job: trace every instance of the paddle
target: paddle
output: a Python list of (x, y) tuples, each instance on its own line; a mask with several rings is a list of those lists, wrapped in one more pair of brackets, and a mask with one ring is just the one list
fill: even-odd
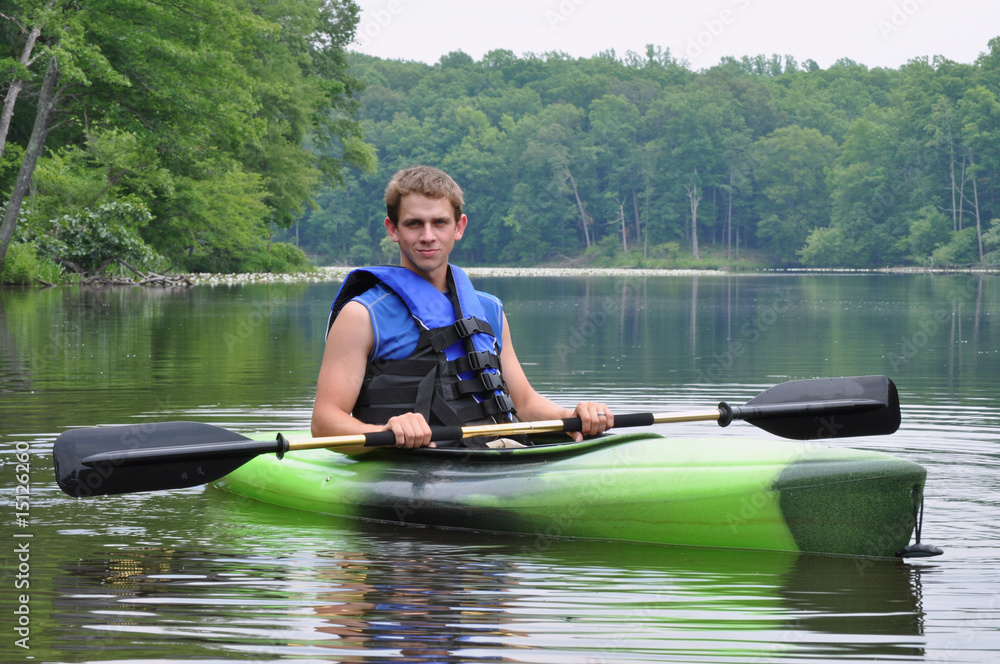
[[(69, 495), (80, 497), (190, 487), (217, 480), (260, 454), (274, 453), (281, 457), (287, 451), (320, 448), (344, 449), (354, 453), (368, 447), (394, 445), (394, 434), (386, 431), (357, 435), (288, 440), (279, 433), (276, 440), (258, 441), (210, 424), (191, 422), (168, 422), (68, 430), (59, 436), (54, 445), (53, 454), (58, 485)], [(657, 414), (639, 413), (615, 415), (615, 428), (711, 420), (723, 426), (740, 419), (778, 436), (800, 440), (886, 434), (896, 431), (901, 420), (896, 386), (885, 376), (860, 377), (796, 380), (774, 385), (741, 407), (722, 402), (713, 410)], [(440, 441), (479, 436), (501, 437), (522, 434), (580, 431), (579, 417), (557, 420), (469, 426), (432, 427), (432, 440)]]

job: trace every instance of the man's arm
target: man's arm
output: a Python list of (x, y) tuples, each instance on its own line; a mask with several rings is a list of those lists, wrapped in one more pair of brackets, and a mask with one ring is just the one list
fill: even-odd
[(573, 432), (569, 435), (576, 441), (582, 440), (584, 435), (597, 435), (612, 427), (614, 422), (614, 417), (607, 405), (599, 402), (586, 401), (578, 403), (575, 409), (561, 407), (535, 391), (528, 380), (516, 355), (512, 342), (507, 319), (504, 313), (502, 338), (503, 342), (501, 354), (502, 375), (521, 421), (531, 421), (560, 419), (579, 417), (582, 425), (581, 432)]
[(317, 390), (312, 417), (311, 431), (314, 437), (349, 435), (389, 430), (396, 434), (397, 446), (416, 447), (427, 445), (430, 440), (430, 428), (422, 416), (415, 413), (409, 413), (391, 418), (386, 425), (364, 423), (351, 415), (361, 389), (374, 339), (370, 316), (366, 308), (358, 302), (349, 302), (340, 311), (329, 332), (317, 384)]

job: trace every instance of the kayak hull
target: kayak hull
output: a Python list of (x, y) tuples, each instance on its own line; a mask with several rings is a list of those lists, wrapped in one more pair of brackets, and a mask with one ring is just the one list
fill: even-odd
[(215, 483), (218, 488), (266, 503), (321, 513), (398, 523), (528, 535), (526, 546), (545, 548), (553, 538), (584, 538), (707, 547), (810, 552), (869, 557), (890, 557), (909, 543), (926, 474), (921, 465), (881, 453), (810, 443), (728, 437), (676, 439), (647, 433), (626, 433), (575, 443), (495, 450), (440, 449), (415, 451), (380, 449), (353, 458), (324, 449), (294, 452), (282, 458), (262, 454)]

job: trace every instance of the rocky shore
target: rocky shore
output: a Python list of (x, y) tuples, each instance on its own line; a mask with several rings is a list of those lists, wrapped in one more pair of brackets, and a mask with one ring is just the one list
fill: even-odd
[[(604, 276), (650, 277), (737, 274), (724, 270), (617, 268), (545, 268), (501, 267), (463, 267), (471, 277), (555, 277)], [(192, 285), (232, 285), (262, 283), (328, 282), (341, 281), (353, 267), (321, 267), (298, 273), (254, 273), (208, 274), (198, 273), (182, 275)], [(934, 274), (997, 274), (997, 268), (936, 269), (926, 268), (886, 268), (861, 270), (846, 269), (808, 269), (772, 270), (738, 274), (782, 274), (797, 273), (829, 274), (870, 273), (907, 274), (921, 273)]]

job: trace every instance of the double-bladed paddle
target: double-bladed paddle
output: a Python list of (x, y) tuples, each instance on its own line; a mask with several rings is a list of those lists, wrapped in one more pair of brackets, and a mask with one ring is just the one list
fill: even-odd
[[(61, 490), (78, 497), (191, 487), (219, 479), (258, 455), (316, 448), (330, 448), (354, 453), (376, 446), (394, 446), (394, 435), (387, 431), (355, 435), (289, 440), (279, 433), (276, 440), (257, 441), (216, 426), (195, 422), (156, 423), (75, 429), (60, 434), (53, 447), (56, 478)], [(740, 407), (721, 402), (716, 409), (697, 412), (615, 414), (615, 428), (698, 421), (716, 421), (724, 427), (734, 420), (743, 420), (773, 434), (790, 439), (805, 440), (895, 433), (901, 421), (897, 387), (885, 376), (793, 380), (775, 385)], [(579, 417), (556, 420), (483, 425), (432, 427), (432, 441), (443, 441), (471, 437), (580, 431)]]

